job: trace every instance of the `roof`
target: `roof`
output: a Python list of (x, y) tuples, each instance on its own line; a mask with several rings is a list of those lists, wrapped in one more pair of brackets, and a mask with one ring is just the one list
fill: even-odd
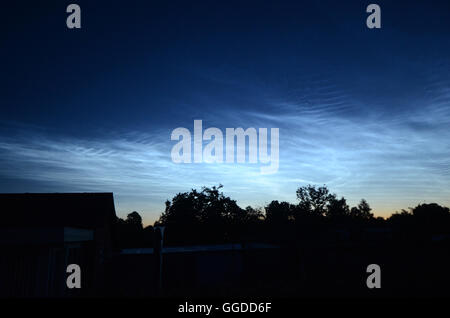
[[(278, 246), (269, 244), (253, 243), (249, 243), (244, 246), (241, 244), (233, 244), (211, 245), (200, 245), (190, 246), (168, 247), (163, 247), (162, 254), (180, 253), (208, 252), (227, 251), (233, 251), (251, 249), (274, 249), (279, 248)], [(132, 254), (154, 254), (154, 248), (129, 248), (121, 250), (121, 254), (127, 255)]]
[(114, 222), (116, 216), (115, 211), (113, 193), (25, 193), (23, 194), (0, 194), (0, 227), (70, 227), (91, 229), (102, 227), (106, 224)]

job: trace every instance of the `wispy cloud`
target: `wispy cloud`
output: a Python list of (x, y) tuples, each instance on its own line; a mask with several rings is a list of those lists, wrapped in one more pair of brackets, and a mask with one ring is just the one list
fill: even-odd
[[(137, 131), (124, 133), (114, 132), (99, 135), (91, 134), (89, 138), (48, 134), (34, 127), (22, 126), (14, 132), (0, 133), (0, 176), (9, 180), (33, 181), (33, 186), (23, 187), (24, 191), (39, 191), (39, 184), (46, 185), (45, 191), (111, 191), (115, 193), (118, 210), (123, 214), (134, 209), (139, 210), (148, 221), (155, 220), (164, 207), (164, 200), (181, 191), (223, 183), (225, 193), (238, 200), (238, 204), (262, 206), (273, 199), (295, 201), (295, 188), (309, 183), (326, 184), (335, 192), (348, 198), (353, 205), (364, 196), (377, 213), (385, 214), (425, 201), (436, 201), (442, 204), (450, 204), (450, 85), (448, 80), (433, 73), (429, 77), (422, 97), (403, 101), (410, 106), (410, 110), (389, 111), (389, 104), (381, 108), (362, 100), (332, 80), (323, 80), (322, 76), (302, 78), (296, 87), (279, 98), (265, 96), (246, 99), (250, 107), (229, 107), (201, 112), (204, 128), (215, 126), (220, 128), (231, 127), (280, 128), (280, 162), (278, 174), (261, 176), (259, 166), (250, 164), (176, 164), (171, 161), (170, 151), (175, 142), (170, 140), (171, 129), (154, 129), (148, 132)], [(174, 127), (183, 126), (192, 130), (194, 121), (190, 118), (182, 123), (173, 123)], [(8, 183), (2, 183), (0, 191), (8, 191)], [(215, 98), (204, 98), (212, 103)], [(257, 104), (265, 105), (258, 110)]]

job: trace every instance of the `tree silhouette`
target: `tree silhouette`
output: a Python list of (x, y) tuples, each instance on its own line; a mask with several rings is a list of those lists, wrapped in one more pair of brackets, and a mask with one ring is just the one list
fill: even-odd
[(328, 201), (327, 208), (324, 215), (331, 219), (336, 220), (342, 220), (349, 216), (350, 215), (350, 211), (349, 207), (346, 202), (345, 198), (343, 196), (341, 199), (337, 199), (335, 196), (331, 196), (331, 197)]
[(235, 222), (239, 223), (252, 218), (256, 212), (253, 210), (244, 210), (237, 205), (236, 201), (229, 198), (219, 191), (222, 187), (222, 184), (217, 187), (213, 185), (212, 189), (204, 186), (200, 192), (194, 189), (190, 192), (182, 193), (177, 194), (171, 201), (166, 200), (166, 207), (164, 212), (160, 217), (158, 223), (167, 225), (172, 224), (207, 224), (211, 225), (215, 224), (219, 224), (223, 222)]
[(361, 199), (361, 200), (357, 207), (352, 207), (351, 212), (350, 210), (350, 215), (353, 219), (368, 220), (372, 219), (373, 218), (373, 214), (371, 212), (371, 208), (365, 199)]
[(134, 211), (128, 214), (126, 219), (117, 218), (115, 225), (115, 237), (117, 244), (120, 248), (137, 247), (151, 246), (152, 242), (149, 240), (144, 240), (144, 234), (142, 222), (142, 218), (138, 212)]
[(435, 203), (429, 204), (420, 204), (411, 211), (413, 216), (423, 221), (432, 222), (438, 222), (442, 221), (444, 222), (448, 221), (449, 213), (449, 208), (441, 206)]
[(134, 227), (138, 230), (142, 230), (143, 228), (142, 221), (142, 217), (135, 211), (133, 211), (133, 212), (127, 215), (127, 219), (125, 220), (126, 224), (127, 224)]
[(255, 209), (250, 206), (247, 206), (245, 209), (245, 213), (244, 215), (243, 222), (256, 222), (264, 219), (264, 215), (263, 211), (260, 210), (262, 209)]
[[(155, 224), (166, 225), (166, 242), (170, 244), (180, 244), (242, 242), (250, 240), (271, 241), (277, 243), (303, 239), (309, 240), (314, 237), (338, 230), (352, 231), (354, 237), (362, 237), (366, 227), (389, 227), (398, 237), (410, 239), (429, 239), (434, 236), (450, 234), (450, 210), (435, 203), (423, 204), (393, 214), (386, 220), (380, 217), (374, 218), (371, 207), (365, 199), (361, 199), (357, 206), (350, 209), (344, 197), (339, 198), (330, 192), (326, 185), (321, 186), (309, 185), (299, 188), (296, 192), (299, 201), (297, 205), (283, 201), (273, 200), (262, 209), (255, 209), (248, 205), (245, 209), (240, 208), (236, 201), (224, 195), (220, 186), (204, 187), (199, 191), (193, 188), (190, 192), (176, 194), (171, 201), (167, 200), (165, 210)], [(116, 226), (121, 247), (152, 246), (154, 229), (150, 226), (143, 229), (141, 216), (135, 211), (127, 215), (125, 220), (117, 219)]]
[(282, 224), (287, 222), (293, 219), (294, 213), (294, 206), (287, 202), (280, 202), (276, 200), (271, 202), (265, 207), (266, 217), (266, 221), (270, 223), (278, 224)]
[(189, 192), (176, 194), (171, 201), (167, 200), (165, 210), (161, 215), (157, 223), (168, 226), (168, 232), (172, 233), (168, 242), (171, 243), (177, 242), (182, 243), (206, 241), (223, 242), (239, 239), (250, 225), (259, 222), (262, 218), (262, 214), (260, 210), (256, 210), (250, 207), (243, 209), (239, 207), (236, 201), (226, 196), (220, 191), (222, 185), (210, 187), (203, 187), (201, 191), (193, 189)]
[(302, 211), (310, 212), (316, 215), (324, 215), (326, 210), (326, 206), (334, 196), (329, 193), (329, 189), (325, 186), (317, 187), (314, 185), (306, 185), (308, 186), (301, 187), (297, 189), (296, 194), (299, 201), (299, 206)]

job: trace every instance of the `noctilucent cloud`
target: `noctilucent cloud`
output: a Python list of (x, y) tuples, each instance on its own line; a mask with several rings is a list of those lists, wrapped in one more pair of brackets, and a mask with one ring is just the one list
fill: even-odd
[[(82, 29), (66, 28), (66, 2), (34, 2), (2, 5), (1, 33), (0, 138), (0, 192), (114, 192), (117, 212), (122, 217), (136, 209), (147, 224), (153, 223), (164, 209), (164, 201), (193, 188), (223, 184), (223, 191), (243, 206), (261, 207), (275, 199), (296, 202), (295, 189), (306, 184), (325, 184), (335, 193), (346, 198), (352, 206), (363, 197), (370, 203), (376, 215), (387, 216), (396, 211), (424, 202), (450, 205), (450, 6), (447, 1), (375, 1), (381, 8), (381, 29), (367, 29), (367, 1), (259, 1), (181, 1), (157, 3), (146, 1), (77, 1), (81, 8)], [(279, 168), (276, 174), (262, 175), (257, 164), (176, 164), (171, 161), (171, 150), (176, 142), (170, 140), (171, 132), (179, 126), (192, 130), (195, 119), (202, 120), (204, 128), (252, 127), (279, 128)]]

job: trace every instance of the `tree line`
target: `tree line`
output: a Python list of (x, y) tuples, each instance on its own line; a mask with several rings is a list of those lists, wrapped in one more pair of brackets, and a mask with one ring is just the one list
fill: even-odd
[(239, 207), (236, 201), (224, 195), (220, 186), (204, 187), (199, 191), (193, 188), (190, 192), (179, 193), (165, 203), (165, 209), (153, 226), (143, 227), (141, 216), (136, 212), (130, 213), (125, 220), (118, 218), (116, 224), (116, 237), (120, 247), (152, 246), (154, 226), (165, 226), (165, 245), (207, 244), (259, 242), (278, 243), (293, 243), (301, 241), (315, 241), (325, 238), (336, 239), (336, 233), (343, 233), (354, 240), (362, 240), (363, 233), (367, 228), (387, 230), (395, 237), (409, 240), (446, 239), (450, 233), (450, 208), (441, 206), (435, 203), (423, 204), (392, 214), (389, 218), (375, 217), (368, 202), (363, 198), (354, 208), (348, 205), (346, 199), (330, 192), (327, 186), (310, 185), (299, 187), (296, 192), (298, 202), (294, 204), (283, 201), (273, 200), (263, 208)]

